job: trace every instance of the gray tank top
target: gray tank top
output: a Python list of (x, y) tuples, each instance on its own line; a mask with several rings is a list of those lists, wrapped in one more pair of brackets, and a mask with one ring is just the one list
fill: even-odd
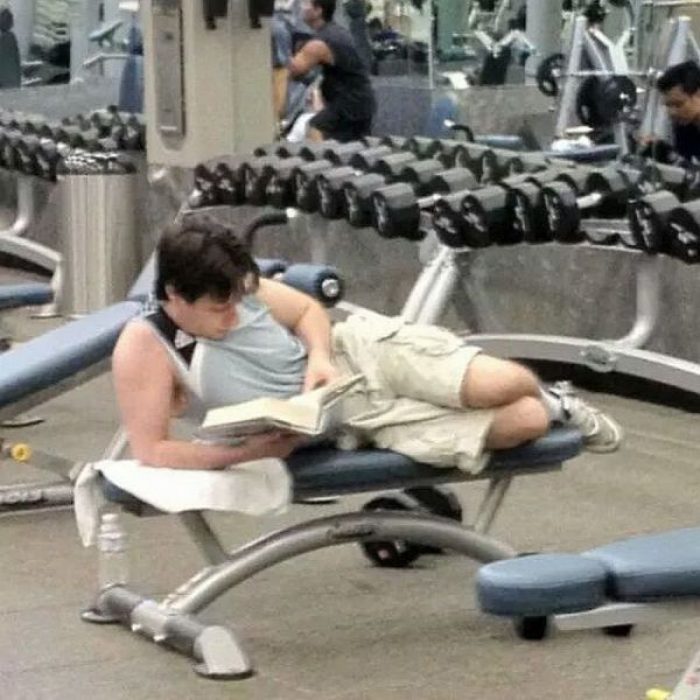
[(206, 410), (223, 405), (243, 402), (264, 396), (285, 398), (301, 392), (306, 368), (307, 354), (304, 346), (299, 339), (273, 318), (268, 308), (253, 295), (244, 298), (238, 307), (239, 324), (222, 340), (198, 339), (190, 368), (190, 377), (195, 391)]

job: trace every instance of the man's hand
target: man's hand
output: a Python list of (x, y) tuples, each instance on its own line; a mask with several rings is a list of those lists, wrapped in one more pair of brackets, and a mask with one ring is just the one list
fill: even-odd
[(305, 392), (322, 386), (337, 378), (340, 374), (328, 357), (323, 356), (317, 357), (311, 356), (308, 361), (303, 390)]
[(278, 432), (269, 432), (248, 437), (240, 446), (249, 453), (250, 460), (270, 458), (286, 459), (293, 451), (307, 440), (305, 436), (292, 433)]

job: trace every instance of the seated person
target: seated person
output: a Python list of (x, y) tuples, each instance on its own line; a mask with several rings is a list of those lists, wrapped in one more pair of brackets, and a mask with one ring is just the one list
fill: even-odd
[(113, 375), (119, 408), (134, 458), (151, 466), (196, 469), (217, 469), (265, 457), (286, 458), (304, 439), (284, 433), (254, 435), (234, 447), (173, 438), (171, 420), (177, 414), (200, 420), (207, 409), (264, 396), (288, 397), (322, 385), (340, 374), (362, 373), (366, 379), (351, 391), (343, 406), (345, 428), (363, 442), (399, 452), (435, 466), (456, 466), (475, 473), (485, 464), (484, 451), (515, 446), (547, 433), (552, 419), (574, 424), (583, 432), (588, 449), (603, 452), (618, 449), (622, 429), (611, 419), (568, 391), (542, 388), (536, 377), (522, 365), (488, 356), (451, 333), (438, 327), (406, 324), (398, 318), (352, 316), (332, 327), (327, 311), (314, 299), (281, 283), (259, 278), (257, 267), (232, 230), (209, 219), (191, 216), (167, 228), (157, 245), (156, 311), (125, 326), (113, 353)]
[[(680, 158), (689, 161), (695, 158), (700, 159), (700, 67), (693, 60), (669, 67), (657, 81), (657, 86), (672, 123), (673, 131), (673, 139), (672, 148)], [(650, 155), (657, 157), (657, 152), (660, 160), (673, 160), (667, 144), (651, 141), (649, 148)]]
[(290, 77), (299, 78), (319, 66), (322, 73), (321, 91), (324, 107), (311, 120), (310, 138), (317, 140), (334, 139), (343, 142), (353, 141), (370, 134), (376, 103), (369, 76), (369, 62), (364, 62), (349, 32), (333, 21), (336, 4), (335, 0), (304, 0), (303, 19), (315, 32), (314, 37), (301, 48), (288, 63)]

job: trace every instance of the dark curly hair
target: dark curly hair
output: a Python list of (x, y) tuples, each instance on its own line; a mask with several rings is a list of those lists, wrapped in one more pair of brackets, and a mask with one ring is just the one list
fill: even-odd
[(206, 216), (191, 215), (165, 228), (157, 245), (156, 258), (157, 266), (156, 295), (159, 300), (167, 300), (166, 285), (172, 286), (176, 293), (190, 303), (207, 294), (218, 301), (228, 300), (232, 295), (242, 295), (255, 291), (259, 281), (259, 269), (246, 247), (238, 238), (234, 230)]

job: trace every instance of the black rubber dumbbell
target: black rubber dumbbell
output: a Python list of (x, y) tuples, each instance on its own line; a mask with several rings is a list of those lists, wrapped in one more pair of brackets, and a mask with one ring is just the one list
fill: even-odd
[(387, 146), (379, 146), (369, 148), (353, 155), (348, 164), (357, 170), (365, 172), (370, 172), (378, 161), (383, 158), (392, 154), (393, 150)]
[(652, 254), (668, 252), (670, 247), (669, 224), (669, 218), (672, 212), (680, 206), (680, 202), (674, 194), (666, 189), (630, 199), (628, 206), (628, 219), (631, 233), (637, 247), (646, 252)]
[(372, 167), (371, 171), (383, 176), (388, 184), (399, 181), (401, 174), (407, 166), (420, 162), (414, 153), (407, 151), (398, 151), (382, 157), (377, 160)]
[(470, 170), (459, 169), (454, 172), (447, 172), (434, 174), (427, 185), (421, 187), (424, 196), (420, 197), (417, 191), (418, 183), (400, 182), (380, 188), (371, 195), (373, 226), (381, 236), (387, 238), (401, 237), (410, 240), (420, 240), (425, 236), (421, 228), (421, 212), (431, 208), (442, 196), (460, 192), (467, 193), (474, 185), (474, 179)]
[(314, 142), (305, 142), (300, 148), (296, 154), (303, 159), (310, 162), (316, 160), (325, 159), (325, 154), (328, 149), (334, 147), (341, 145), (335, 140), (326, 140), (328, 141)]
[(630, 190), (630, 182), (622, 172), (614, 168), (610, 168), (593, 173), (583, 170), (574, 170), (563, 173), (554, 181), (545, 186), (542, 191), (542, 198), (547, 214), (547, 224), (553, 239), (565, 243), (578, 243), (585, 237), (580, 225), (582, 211), (599, 211), (602, 204), (609, 206), (617, 205), (623, 212), (626, 205), (627, 197)]
[(668, 250), (670, 255), (690, 264), (700, 263), (700, 200), (695, 200), (681, 205), (672, 211), (668, 218)]
[(297, 155), (292, 157), (284, 158), (280, 161), (275, 171), (269, 180), (266, 189), (266, 199), (268, 204), (277, 208), (284, 208), (296, 205), (296, 194), (294, 176), (296, 169), (307, 163)]
[(188, 199), (188, 202), (191, 208), (198, 208), (214, 206), (218, 205), (217, 193), (214, 176), (212, 170), (204, 164), (198, 164), (194, 169), (193, 175), (194, 181), (194, 185), (193, 190)]
[(62, 158), (59, 146), (53, 141), (49, 139), (41, 139), (39, 148), (36, 153), (37, 175), (49, 181), (55, 181), (57, 168)]
[(216, 163), (212, 169), (212, 174), (215, 192), (215, 198), (218, 205), (227, 206), (236, 206), (245, 202), (245, 191), (244, 184), (241, 179), (238, 167), (238, 163), (232, 160), (221, 160)]
[(345, 165), (322, 171), (316, 177), (316, 183), (319, 199), (318, 210), (324, 218), (335, 220), (343, 217), (346, 210), (345, 206), (344, 185), (360, 174), (351, 167)]
[(432, 158), (437, 155), (442, 151), (442, 145), (439, 139), (417, 136), (413, 136), (407, 140), (403, 147), (405, 149), (415, 154), (419, 159), (428, 158)]
[(308, 213), (316, 211), (319, 205), (319, 194), (317, 184), (317, 176), (321, 173), (334, 167), (332, 163), (324, 158), (313, 162), (309, 162), (294, 169), (293, 174), (296, 206), (302, 211)]
[(347, 220), (353, 227), (362, 228), (372, 225), (372, 206), (371, 197), (376, 190), (386, 185), (385, 178), (375, 173), (365, 173), (355, 177), (344, 183), (342, 187), (345, 201), (345, 215)]
[(326, 148), (323, 152), (322, 157), (336, 165), (349, 165), (354, 155), (368, 149), (362, 141), (355, 141), (353, 142), (345, 143)]
[(266, 189), (268, 184), (282, 161), (281, 157), (275, 156), (264, 156), (243, 161), (238, 169), (238, 178), (243, 186), (245, 201), (250, 204), (257, 206), (265, 205), (266, 197)]
[(393, 149), (398, 150), (408, 150), (407, 145), (408, 137), (398, 136), (394, 136), (390, 135), (388, 136), (382, 137), (380, 145), (385, 145)]

